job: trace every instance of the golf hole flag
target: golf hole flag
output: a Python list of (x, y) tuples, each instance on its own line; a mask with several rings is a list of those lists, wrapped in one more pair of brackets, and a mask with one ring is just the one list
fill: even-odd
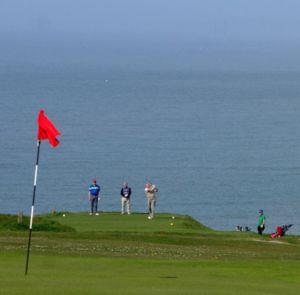
[(45, 114), (44, 110), (40, 110), (38, 117), (38, 123), (37, 146), (37, 152), (35, 169), (34, 178), (33, 192), (32, 201), (31, 211), (30, 215), (29, 232), (26, 261), (25, 268), (25, 275), (27, 275), (28, 271), (29, 260), (30, 252), (31, 241), (33, 222), (35, 203), (36, 192), (39, 161), (41, 141), (47, 139), (51, 146), (55, 147), (60, 144), (57, 138), (60, 134), (59, 130), (55, 126), (48, 118)]
[(55, 127), (55, 126), (48, 118), (45, 114), (44, 110), (40, 110), (38, 117), (38, 137), (37, 135), (38, 140), (43, 140), (48, 139), (48, 140), (51, 145), (51, 146), (56, 147), (59, 143), (59, 142), (57, 138), (60, 134), (59, 130)]

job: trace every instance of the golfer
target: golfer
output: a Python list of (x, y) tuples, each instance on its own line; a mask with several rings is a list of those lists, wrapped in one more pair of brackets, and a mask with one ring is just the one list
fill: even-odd
[(131, 199), (130, 201), (131, 193), (131, 188), (129, 187), (127, 182), (125, 181), (123, 184), (123, 186), (120, 193), (121, 195), (121, 214), (124, 215), (125, 213), (125, 207), (127, 207), (127, 214), (130, 215), (131, 213)]
[(148, 219), (152, 219), (154, 218), (154, 214), (156, 202), (156, 194), (158, 191), (157, 187), (153, 184), (149, 182), (145, 184), (145, 191), (147, 199), (148, 213)]
[(265, 224), (266, 218), (264, 214), (262, 209), (260, 209), (259, 212), (258, 227), (257, 226), (258, 234), (261, 235), (262, 235), (262, 234), (265, 229)]
[(98, 210), (98, 201), (100, 197), (100, 195), (99, 197), (101, 189), (97, 182), (95, 178), (92, 185), (90, 185), (89, 190), (89, 199), (91, 207), (91, 212), (88, 214), (93, 215), (91, 214), (95, 213), (95, 215), (99, 215)]

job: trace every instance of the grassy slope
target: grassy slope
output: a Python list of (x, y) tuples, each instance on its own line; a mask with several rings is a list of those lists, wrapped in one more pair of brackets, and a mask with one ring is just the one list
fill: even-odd
[[(176, 216), (174, 226), (169, 225), (172, 221), (170, 214), (159, 214), (155, 220), (148, 220), (144, 214), (134, 214), (130, 216), (121, 216), (116, 213), (105, 213), (100, 216), (89, 216), (85, 213), (43, 217), (40, 223), (63, 224), (65, 232), (58, 230), (47, 232), (34, 232), (30, 265), (30, 273), (25, 279), (23, 275), (27, 233), (23, 231), (0, 231), (0, 286), (1, 294), (29, 294), (34, 285), (37, 289), (36, 294), (42, 293), (49, 294), (55, 292), (59, 294), (100, 294), (156, 294), (297, 294), (300, 287), (300, 237), (286, 237), (274, 243), (268, 237), (258, 238), (256, 234), (244, 233), (217, 232), (204, 227), (187, 216)], [(74, 227), (75, 233), (69, 230)]]

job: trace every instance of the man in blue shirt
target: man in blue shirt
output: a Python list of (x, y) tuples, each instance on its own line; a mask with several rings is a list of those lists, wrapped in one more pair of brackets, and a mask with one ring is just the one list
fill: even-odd
[(91, 210), (90, 214), (91, 216), (94, 212), (96, 214), (94, 215), (99, 215), (98, 210), (98, 204), (99, 194), (101, 189), (99, 185), (97, 183), (95, 178), (92, 185), (90, 185), (89, 190), (89, 198), (91, 206)]

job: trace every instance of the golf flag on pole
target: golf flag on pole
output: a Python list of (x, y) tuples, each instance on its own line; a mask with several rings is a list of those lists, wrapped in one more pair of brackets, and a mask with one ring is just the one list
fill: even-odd
[(58, 139), (56, 137), (60, 135), (60, 133), (58, 129), (55, 126), (48, 118), (45, 114), (44, 110), (40, 110), (38, 117), (38, 137), (37, 135), (38, 140), (43, 140), (48, 139), (48, 140), (52, 147), (56, 147), (59, 143)]
[(41, 141), (47, 139), (52, 146), (55, 147), (60, 143), (56, 137), (60, 135), (59, 131), (51, 121), (46, 117), (44, 110), (40, 110), (38, 117), (38, 123), (37, 146), (37, 152), (35, 169), (34, 178), (33, 191), (31, 211), (30, 217), (28, 242), (25, 269), (25, 275), (27, 275), (28, 271), (29, 260), (31, 243), (32, 230), (34, 213), (35, 201), (37, 182), (38, 170), (39, 164), (39, 160)]

